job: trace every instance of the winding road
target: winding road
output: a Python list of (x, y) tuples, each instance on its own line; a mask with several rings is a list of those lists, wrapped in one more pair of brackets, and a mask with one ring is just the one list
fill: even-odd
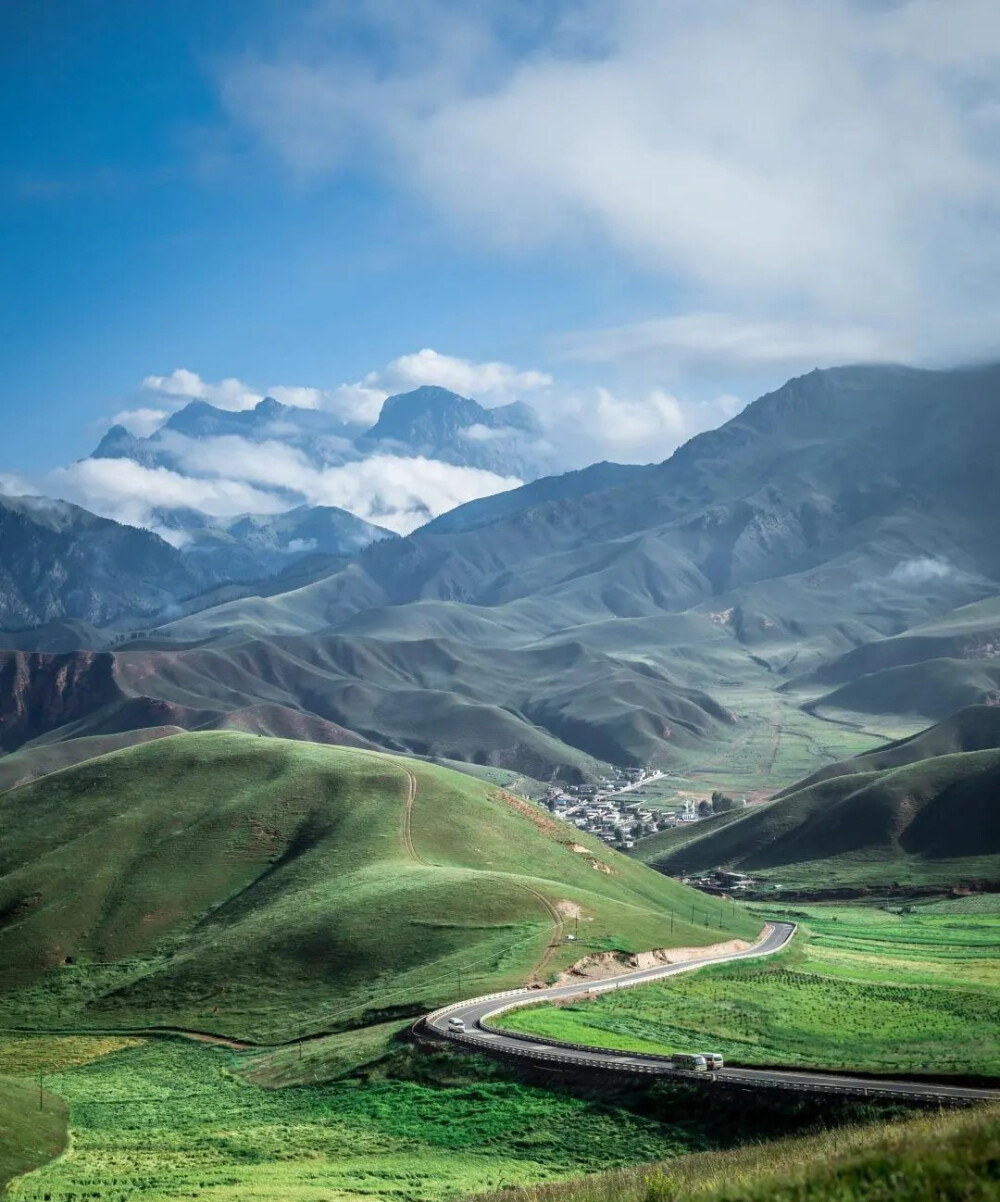
[[(455, 1003), (422, 1018), (415, 1026), (416, 1033), (447, 1040), (484, 1053), (529, 1060), (548, 1067), (570, 1067), (615, 1072), (625, 1075), (656, 1074), (749, 1088), (771, 1088), (966, 1104), (1000, 1100), (1000, 1091), (934, 1082), (898, 1080), (796, 1070), (780, 1070), (728, 1067), (711, 1074), (686, 1072), (674, 1068), (667, 1057), (581, 1046), (504, 1031), (488, 1025), (487, 1020), (517, 1006), (538, 1002), (564, 1000), (650, 982), (714, 964), (770, 955), (784, 948), (795, 932), (795, 923), (770, 923), (761, 939), (747, 950), (704, 957), (676, 964), (641, 970), (599, 981), (586, 981), (540, 989), (520, 989)], [(449, 1019), (463, 1019), (466, 1029), (463, 1034), (449, 1030)], [(690, 1051), (713, 1051), (707, 1046), (691, 1046)]]

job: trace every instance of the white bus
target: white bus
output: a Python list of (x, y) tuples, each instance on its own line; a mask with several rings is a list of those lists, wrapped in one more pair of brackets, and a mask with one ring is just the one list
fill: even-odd
[(671, 1057), (672, 1064), (675, 1068), (698, 1072), (708, 1071), (708, 1064), (704, 1055), (697, 1054), (674, 1053)]
[(453, 1017), (448, 1019), (448, 1028), (450, 1032), (459, 1033), (463, 1033), (466, 1031), (464, 1020), (460, 1018)]
[(721, 1070), (724, 1066), (724, 1060), (722, 1055), (718, 1053), (702, 1053), (703, 1056), (710, 1071), (716, 1071)]

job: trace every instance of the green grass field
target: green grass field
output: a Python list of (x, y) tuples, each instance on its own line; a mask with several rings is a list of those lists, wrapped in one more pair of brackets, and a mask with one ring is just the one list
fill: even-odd
[[(674, 1103), (666, 1121), (650, 1098), (635, 1105), (605, 1089), (587, 1094), (520, 1083), (502, 1066), (445, 1052), (430, 1055), (393, 1044), (384, 1030), (363, 1052), (355, 1041), (351, 1077), (292, 1089), (262, 1089), (249, 1082), (260, 1068), (260, 1055), (163, 1038), (139, 1041), (43, 1037), (8, 1038), (0, 1047), (0, 1070), (32, 1081), (42, 1069), (49, 1086), (67, 1099), (72, 1108), (73, 1145), (64, 1157), (14, 1184), (11, 1197), (21, 1202), (75, 1202), (96, 1197), (105, 1202), (155, 1202), (194, 1197), (211, 1202), (316, 1202), (359, 1197), (425, 1202), (558, 1179), (731, 1143), (740, 1136), (736, 1113), (693, 1115), (687, 1094)], [(349, 1042), (339, 1039), (342, 1068), (351, 1057)]]
[(700, 945), (758, 932), (759, 920), (702, 896), (572, 830), (494, 786), (440, 767), (366, 751), (216, 732), (180, 735), (109, 754), (0, 796), (0, 960), (5, 966), (0, 1023), (37, 1029), (120, 1029), (179, 1026), (274, 1044), (310, 1032), (337, 1030), (370, 1010), (369, 1021), (425, 1010), (452, 998), (522, 984), (536, 973), (546, 977), (590, 951)]
[(541, 1005), (509, 1012), (497, 1021), (507, 1028), (580, 1043), (664, 1053), (693, 1050), (717, 1050), (734, 1062), (749, 1065), (805, 1065), (886, 1073), (1000, 1075), (1000, 956), (1000, 912), (935, 912), (933, 906), (911, 907), (910, 913), (868, 907), (819, 905), (772, 913), (774, 917), (792, 917), (802, 925), (791, 949), (765, 961), (721, 966), (671, 980), (559, 1006)]
[(659, 1165), (647, 1165), (591, 1176), (580, 1180), (494, 1194), (481, 1202), (690, 1202), (875, 1202), (992, 1202), (998, 1196), (997, 1165), (1000, 1158), (1000, 1107), (993, 1106), (973, 1111), (827, 1131), (819, 1135), (761, 1143), (719, 1152), (694, 1153)]
[(0, 1076), (0, 1197), (5, 1196), (5, 1188), (14, 1178), (50, 1161), (64, 1150), (68, 1139), (68, 1107), (63, 1099), (53, 1094), (37, 1081)]

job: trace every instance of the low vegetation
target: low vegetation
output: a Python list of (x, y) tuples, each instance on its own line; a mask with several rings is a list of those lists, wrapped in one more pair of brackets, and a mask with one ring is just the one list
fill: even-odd
[(1000, 1106), (973, 1111), (828, 1131), (816, 1136), (757, 1144), (719, 1152), (696, 1153), (657, 1165), (646, 1165), (588, 1177), (578, 1181), (502, 1192), (480, 1202), (707, 1202), (992, 1202), (997, 1196), (997, 1166), (1000, 1161)]
[(64, 1101), (50, 1092), (39, 1081), (17, 1080), (0, 1075), (0, 1197), (5, 1196), (5, 1188), (14, 1178), (37, 1168), (60, 1154), (66, 1146), (68, 1138), (68, 1107)]
[(959, 911), (946, 902), (940, 907), (815, 906), (774, 913), (774, 917), (792, 917), (802, 925), (790, 950), (767, 960), (724, 965), (657, 983), (561, 1005), (539, 1005), (512, 1011), (496, 1020), (505, 1028), (578, 1043), (659, 1053), (712, 1050), (744, 1065), (801, 1065), (882, 1073), (1000, 1076), (1000, 1052), (995, 1035), (1000, 1026), (1000, 913)]
[(300, 1088), (262, 1089), (251, 1083), (262, 1066), (258, 1055), (176, 1039), (155, 1038), (114, 1048), (105, 1040), (62, 1042), (52, 1037), (10, 1037), (3, 1046), (4, 1070), (31, 1079), (42, 1064), (48, 1083), (72, 1105), (73, 1145), (64, 1157), (14, 1184), (11, 1197), (21, 1202), (68, 1202), (97, 1197), (104, 1202), (157, 1202), (195, 1196), (208, 1202), (243, 1202), (248, 1199), (312, 1202), (349, 1195), (408, 1202), (430, 1202), (513, 1185), (529, 1185), (725, 1145), (815, 1123), (823, 1111), (831, 1123), (869, 1113), (853, 1104), (799, 1102), (781, 1112), (710, 1099), (696, 1110), (690, 1087), (659, 1087), (635, 1094), (606, 1087), (592, 1091), (522, 1082), (506, 1066), (445, 1051), (429, 1053), (393, 1042), (382, 1033), (363, 1055), (358, 1045), (347, 1077)]

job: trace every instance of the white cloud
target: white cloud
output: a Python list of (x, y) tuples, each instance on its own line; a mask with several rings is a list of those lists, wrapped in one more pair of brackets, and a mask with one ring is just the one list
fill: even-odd
[(169, 411), (165, 409), (139, 408), (120, 411), (107, 421), (109, 426), (119, 425), (124, 427), (128, 432), (138, 437), (147, 437), (156, 431), (169, 417)]
[(400, 392), (426, 385), (436, 385), (475, 399), (500, 401), (517, 399), (522, 393), (550, 387), (554, 380), (546, 373), (533, 370), (521, 371), (505, 363), (493, 361), (481, 363), (441, 354), (429, 347), (416, 352), (398, 357), (380, 371), (369, 373), (362, 383), (392, 392)]
[(890, 573), (890, 579), (898, 583), (917, 586), (952, 578), (959, 574), (954, 566), (945, 559), (930, 557), (919, 557), (898, 563)]
[(192, 508), (217, 517), (227, 517), (246, 512), (267, 514), (280, 512), (290, 507), (288, 503), (241, 480), (187, 476), (161, 467), (148, 468), (127, 459), (85, 459), (49, 474), (46, 490), (96, 513), (127, 524), (142, 526), (154, 525), (152, 514), (156, 508)]
[(240, 411), (254, 408), (263, 398), (263, 394), (254, 391), (237, 378), (227, 378), (215, 383), (205, 381), (196, 373), (184, 368), (177, 368), (168, 376), (147, 376), (142, 383), (143, 389), (185, 403), (197, 399), (206, 401), (217, 408), (232, 411)]
[(0, 472), (0, 496), (11, 496), (11, 497), (32, 495), (38, 491), (30, 485), (28, 481), (16, 473)]
[(281, 403), (293, 407), (307, 409), (316, 409), (323, 408), (326, 394), (323, 390), (312, 387), (276, 385), (268, 390), (268, 394)]
[(674, 367), (698, 367), (706, 365), (733, 371), (764, 368), (792, 369), (819, 364), (900, 361), (908, 356), (911, 349), (895, 343), (874, 329), (784, 320), (747, 320), (725, 313), (694, 313), (659, 319), (647, 320), (622, 326), (575, 333), (560, 339), (560, 348), (565, 359), (593, 363), (610, 363), (645, 357), (668, 362)]
[(602, 387), (581, 390), (555, 390), (542, 414), (551, 439), (559, 443), (567, 466), (580, 467), (604, 459), (621, 462), (655, 462), (665, 459), (680, 445), (696, 434), (724, 423), (742, 409), (743, 401), (727, 393), (703, 402), (686, 402), (662, 389), (652, 389), (633, 394), (620, 394)]
[(257, 443), (235, 436), (193, 440), (173, 433), (167, 441), (179, 469), (148, 468), (127, 459), (86, 459), (50, 474), (47, 489), (94, 512), (130, 524), (158, 528), (154, 512), (161, 508), (191, 508), (222, 519), (244, 513), (270, 514), (283, 512), (300, 504), (335, 506), (402, 534), (457, 505), (521, 485), (521, 479), (419, 457), (377, 455), (338, 467), (316, 468), (301, 451), (276, 441)]
[[(367, 167), (421, 198), (449, 221), (502, 248), (568, 240), (581, 247), (596, 238), (653, 274), (665, 274), (705, 309), (734, 314), (739, 321), (835, 327), (841, 335), (815, 344), (821, 362), (846, 347), (850, 359), (907, 351), (927, 359), (996, 350), (1000, 294), (1000, 181), (997, 113), (1000, 109), (1000, 7), (992, 0), (896, 0), (889, 2), (765, 0), (584, 0), (555, 9), (562, 18), (532, 27), (528, 7), (367, 4), (352, 10), (369, 18), (377, 49), (366, 57), (336, 29), (324, 43), (322, 13), (344, 16), (338, 5), (314, 11), (304, 34), (228, 65), (220, 84), (228, 109), (299, 174)], [(751, 336), (743, 352), (773, 360), (781, 329)]]
[(453, 465), (420, 457), (377, 455), (335, 467), (315, 468), (300, 451), (276, 442), (255, 443), (233, 436), (208, 439), (172, 439), (171, 446), (185, 471), (280, 490), (288, 498), (282, 508), (290, 508), (292, 504), (329, 505), (338, 507), (403, 534), (460, 503), (521, 485), (521, 480), (478, 469)]
[(524, 482), (514, 477), (504, 477), (485, 470), (457, 466), (421, 457), (407, 458), (385, 455), (377, 455), (323, 472), (311, 499), (312, 503), (334, 505), (401, 534), (406, 534), (427, 521), (461, 504), (520, 486)]

